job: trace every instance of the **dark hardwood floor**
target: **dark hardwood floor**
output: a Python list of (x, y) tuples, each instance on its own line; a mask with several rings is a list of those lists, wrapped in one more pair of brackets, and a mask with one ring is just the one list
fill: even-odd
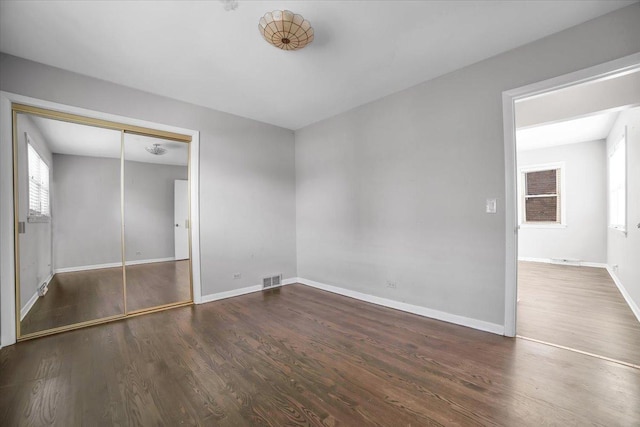
[(127, 266), (127, 305), (128, 311), (132, 311), (149, 308), (172, 303), (191, 300), (189, 264), (188, 260), (175, 261)]
[(275, 426), (295, 425), (350, 426), (504, 425), (509, 426), (575, 425), (640, 426), (640, 370), (531, 341), (506, 338), (373, 305), (299, 285), (291, 285), (197, 306), (185, 307), (19, 343), (0, 350), (0, 426), (158, 425)]
[[(39, 298), (21, 323), (21, 331), (23, 335), (62, 326), (123, 314), (124, 309), (122, 280), (122, 268), (107, 268), (103, 269), (55, 274), (49, 286), (49, 292), (43, 297)], [(152, 307), (191, 299), (188, 261), (171, 261), (127, 266), (127, 303), (129, 311)]]
[(517, 333), (522, 336), (556, 344), (630, 363), (640, 366), (640, 323), (636, 318), (606, 270), (601, 268), (567, 266), (532, 262), (519, 262), (518, 293), (518, 314)]

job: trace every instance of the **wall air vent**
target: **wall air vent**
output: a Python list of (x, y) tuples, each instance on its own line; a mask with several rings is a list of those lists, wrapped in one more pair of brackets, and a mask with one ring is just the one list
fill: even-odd
[(273, 276), (264, 278), (263, 279), (263, 289), (266, 289), (281, 286), (282, 282), (282, 274), (281, 274)]

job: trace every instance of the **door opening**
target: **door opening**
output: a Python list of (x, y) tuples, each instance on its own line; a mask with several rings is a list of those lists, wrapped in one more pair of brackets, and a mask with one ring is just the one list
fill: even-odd
[(640, 70), (640, 52), (632, 55), (562, 76), (503, 92), (503, 114), (505, 149), (505, 198), (506, 202), (505, 241), (505, 336), (516, 336), (517, 270), (518, 212), (517, 172), (516, 153), (516, 127), (515, 106), (516, 102), (526, 99), (533, 99), (538, 96), (582, 83), (604, 80)]

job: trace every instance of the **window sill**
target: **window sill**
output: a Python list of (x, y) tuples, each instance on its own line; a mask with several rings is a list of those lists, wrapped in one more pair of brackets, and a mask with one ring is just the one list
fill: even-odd
[(50, 217), (46, 216), (32, 216), (27, 218), (27, 222), (30, 223), (49, 223), (50, 221)]
[(616, 227), (608, 226), (608, 229), (612, 231), (617, 232), (623, 234), (626, 238), (627, 234), (627, 230), (625, 229)]
[(522, 229), (563, 229), (567, 228), (567, 224), (548, 223), (550, 224), (541, 223), (537, 224), (531, 223), (523, 223), (518, 226)]

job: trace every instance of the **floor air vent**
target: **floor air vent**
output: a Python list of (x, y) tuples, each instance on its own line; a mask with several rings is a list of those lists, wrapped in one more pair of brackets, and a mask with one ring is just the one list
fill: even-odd
[(271, 288), (280, 286), (282, 283), (282, 276), (281, 274), (279, 275), (263, 278), (263, 289)]

